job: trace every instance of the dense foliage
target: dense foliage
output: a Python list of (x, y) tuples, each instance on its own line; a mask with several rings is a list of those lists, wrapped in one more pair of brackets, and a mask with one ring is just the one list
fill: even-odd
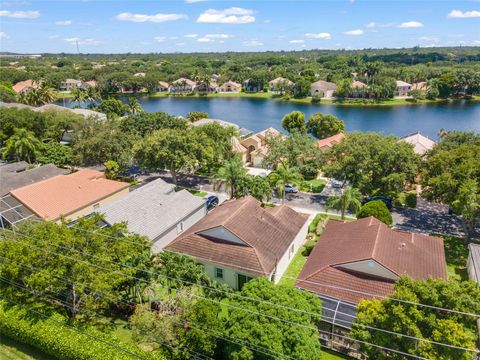
[(379, 200), (375, 200), (367, 203), (361, 207), (357, 214), (358, 219), (364, 218), (372, 216), (386, 224), (390, 226), (393, 222), (392, 215), (383, 201)]

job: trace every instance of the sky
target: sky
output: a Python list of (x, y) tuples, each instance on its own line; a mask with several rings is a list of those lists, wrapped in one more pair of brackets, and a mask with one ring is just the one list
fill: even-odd
[(58, 0), (51, 1), (34, 0), (0, 0), (0, 50), (23, 53), (58, 52), (74, 53), (78, 50), (83, 53), (212, 52), (323, 49), (347, 49), (450, 46), (480, 46), (480, 0), (470, 1), (439, 0), (435, 1), (407, 0), (386, 0), (380, 1), (358, 0), (231, 0), (227, 1), (193, 0)]

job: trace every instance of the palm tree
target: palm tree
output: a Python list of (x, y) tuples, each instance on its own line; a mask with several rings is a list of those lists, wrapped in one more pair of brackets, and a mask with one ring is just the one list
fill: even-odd
[(37, 89), (40, 95), (40, 99), (43, 104), (50, 103), (54, 101), (55, 101), (56, 97), (55, 92), (52, 88), (46, 86), (46, 85), (43, 84)]
[(296, 172), (293, 168), (291, 168), (287, 165), (279, 165), (276, 170), (272, 172), (269, 176), (270, 176), (277, 189), (278, 193), (282, 195), (282, 203), (286, 202), (285, 201), (285, 185), (294, 182), (299, 181), (302, 179), (301, 175)]
[(3, 157), (14, 157), (16, 161), (20, 161), (24, 160), (30, 163), (35, 159), (37, 153), (42, 145), (42, 143), (35, 137), (34, 133), (23, 128), (18, 128), (10, 138), (6, 141), (5, 146), (3, 150)]
[(78, 88), (74, 88), (71, 92), (72, 97), (72, 101), (80, 103), (84, 102), (86, 98), (86, 92), (83, 90)]
[(348, 186), (344, 190), (340, 196), (336, 196), (330, 197), (327, 203), (327, 209), (333, 209), (341, 211), (341, 219), (345, 219), (345, 212), (349, 209), (355, 212), (357, 212), (361, 206), (361, 201), (362, 196), (359, 190), (355, 188)]
[(245, 176), (246, 170), (244, 169), (242, 161), (237, 156), (228, 161), (225, 162), (223, 167), (218, 170), (212, 177), (215, 183), (219, 180), (224, 181), (226, 185), (227, 191), (230, 190), (230, 198), (233, 198), (237, 196), (237, 189), (240, 182)]
[(136, 98), (132, 98), (128, 101), (130, 102), (127, 104), (129, 110), (127, 111), (131, 114), (133, 114), (133, 115), (144, 111), (142, 107)]

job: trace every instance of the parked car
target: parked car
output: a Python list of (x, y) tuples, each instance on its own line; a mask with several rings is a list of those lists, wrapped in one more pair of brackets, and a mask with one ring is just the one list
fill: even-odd
[(361, 203), (363, 204), (362, 205), (372, 201), (379, 200), (385, 203), (385, 204), (390, 211), (392, 210), (392, 200), (390, 197), (382, 196), (371, 196), (364, 198)]
[(298, 189), (295, 185), (291, 184), (286, 184), (284, 188), (285, 193), (298, 193)]
[(217, 206), (219, 203), (219, 199), (218, 197), (214, 195), (211, 195), (206, 198), (206, 202), (207, 210), (210, 210)]
[(331, 186), (334, 188), (341, 189), (343, 186), (343, 182), (335, 179), (334, 178), (331, 182)]

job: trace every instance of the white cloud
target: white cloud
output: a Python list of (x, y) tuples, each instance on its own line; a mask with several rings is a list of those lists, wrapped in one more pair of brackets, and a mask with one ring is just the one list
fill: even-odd
[(203, 37), (213, 39), (227, 39), (232, 37), (231, 35), (225, 34), (207, 34)]
[(331, 39), (331, 34), (326, 32), (321, 32), (323, 33), (307, 33), (306, 32), (305, 37), (312, 39)]
[(263, 46), (263, 43), (257, 40), (250, 40), (248, 41), (244, 41), (243, 44), (244, 46), (253, 47), (259, 46)]
[(474, 40), (473, 43), (476, 44), (480, 44), (480, 40)]
[(0, 32), (0, 39), (9, 39), (9, 36), (4, 32)]
[(353, 30), (344, 32), (345, 35), (357, 36), (365, 34), (364, 33), (364, 31), (360, 29), (357, 29)]
[(95, 39), (91, 38), (84, 38), (86, 39), (75, 37), (71, 37), (73, 38), (67, 38), (63, 39), (63, 40), (72, 45), (77, 45), (75, 44), (82, 45), (99, 45), (101, 42)]
[(202, 37), (203, 38), (198, 38), (197, 41), (200, 42), (213, 42), (214, 40), (210, 38)]
[(418, 38), (418, 40), (423, 41), (430, 41), (437, 42), (439, 41), (439, 37), (437, 36), (422, 36)]
[(184, 36), (184, 37), (189, 38), (195, 38), (199, 35), (195, 34), (187, 34), (185, 35)]
[(67, 26), (72, 24), (73, 23), (72, 20), (65, 20), (61, 21), (56, 21), (55, 23), (56, 25)]
[(186, 44), (184, 42), (180, 42), (175, 44), (177, 46), (183, 46)]
[(306, 41), (305, 40), (299, 39), (293, 39), (295, 40), (290, 40), (289, 43), (294, 44), (302, 44)]
[(425, 26), (420, 22), (414, 21), (410, 21), (408, 22), (404, 22), (399, 24), (397, 27), (402, 28), (419, 28)]
[(0, 16), (5, 17), (15, 18), (28, 19), (32, 19), (37, 18), (41, 15), (39, 11), (17, 11), (1, 10), (0, 12)]
[(383, 23), (371, 22), (366, 25), (366, 28), (372, 29), (375, 28), (385, 28), (390, 27), (394, 25), (393, 23)]
[(197, 23), (210, 23), (233, 24), (245, 24), (255, 22), (255, 17), (251, 15), (255, 12), (253, 10), (236, 7), (232, 7), (223, 10), (209, 9), (202, 13), (197, 19)]
[(167, 39), (167, 37), (163, 36), (158, 36), (154, 37), (154, 40), (157, 42), (165, 42)]
[(447, 18), (475, 18), (480, 17), (480, 11), (474, 10), (462, 12), (461, 10), (452, 10), (447, 16)]
[(201, 2), (208, 1), (206, 0), (185, 0), (185, 3), (189, 4)]
[(188, 16), (184, 14), (162, 14), (160, 13), (152, 15), (140, 14), (134, 14), (127, 12), (121, 13), (116, 16), (116, 19), (120, 21), (128, 21), (140, 23), (145, 22), (149, 22), (160, 23), (168, 21), (172, 21), (184, 19), (188, 19)]

